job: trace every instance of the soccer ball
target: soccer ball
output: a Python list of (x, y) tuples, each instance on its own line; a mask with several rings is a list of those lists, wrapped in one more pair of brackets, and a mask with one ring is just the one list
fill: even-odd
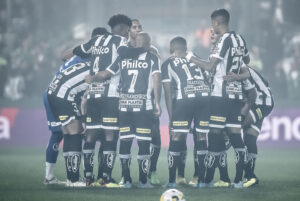
[(182, 192), (176, 189), (170, 189), (166, 191), (162, 194), (162, 195), (160, 199), (160, 201), (185, 201), (184, 196)]

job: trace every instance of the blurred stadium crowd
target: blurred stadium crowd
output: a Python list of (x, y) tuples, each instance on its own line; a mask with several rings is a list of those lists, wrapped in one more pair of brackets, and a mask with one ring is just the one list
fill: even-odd
[[(175, 15), (176, 10), (163, 15), (164, 10), (159, 13), (154, 9), (160, 5), (150, 4), (144, 5), (135, 1), (123, 1), (113, 0), (107, 8), (102, 8), (102, 11), (107, 10), (107, 16), (117, 13), (124, 13), (133, 18), (138, 18), (146, 25), (145, 30), (151, 34), (154, 43), (160, 51), (163, 61), (168, 55), (168, 44), (171, 37), (178, 34), (185, 34), (191, 49), (206, 59), (209, 51), (209, 19), (207, 14), (198, 16), (192, 13), (210, 11), (219, 7), (224, 7), (230, 10), (236, 20), (233, 24), (233, 28), (242, 34), (247, 41), (251, 56), (251, 65), (263, 73), (269, 81), (276, 100), (284, 102), (288, 101), (297, 103), (300, 96), (299, 88), (300, 84), (300, 24), (297, 13), (300, 8), (300, 1), (295, 0), (277, 1), (268, 0), (243, 2), (236, 0), (229, 0), (220, 6), (220, 1), (210, 1), (209, 6), (207, 1), (184, 0), (180, 2), (180, 16)], [(0, 100), (16, 101), (25, 98), (41, 96), (44, 89), (52, 78), (55, 72), (62, 63), (60, 56), (62, 51), (75, 45), (90, 37), (88, 32), (95, 26), (104, 26), (108, 18), (104, 13), (100, 16), (103, 20), (90, 23), (90, 19), (95, 18), (89, 8), (100, 4), (104, 5), (104, 1), (91, 0), (88, 5), (81, 6), (82, 2), (77, 0), (66, 1), (8, 0), (1, 0), (0, 5)], [(153, 5), (153, 11), (142, 11), (136, 12), (136, 16), (131, 16), (127, 11), (124, 2), (131, 3), (137, 7)], [(90, 13), (81, 18), (71, 11), (79, 11)], [(178, 27), (186, 31), (179, 32), (170, 26), (177, 26), (176, 22), (182, 24)], [(156, 19), (161, 19), (161, 30), (154, 25)], [(163, 6), (176, 5), (168, 4), (170, 0), (166, 0)], [(152, 20), (151, 15), (155, 15), (157, 17)], [(193, 21), (195, 26), (189, 25)], [(184, 20), (175, 19), (180, 17)], [(200, 19), (204, 16), (204, 21)]]

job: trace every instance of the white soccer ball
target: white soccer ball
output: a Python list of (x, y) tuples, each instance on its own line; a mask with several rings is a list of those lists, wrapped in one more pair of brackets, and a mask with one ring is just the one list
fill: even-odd
[(170, 189), (166, 191), (162, 194), (162, 195), (160, 199), (160, 201), (185, 201), (185, 200), (184, 196), (182, 192), (176, 189)]

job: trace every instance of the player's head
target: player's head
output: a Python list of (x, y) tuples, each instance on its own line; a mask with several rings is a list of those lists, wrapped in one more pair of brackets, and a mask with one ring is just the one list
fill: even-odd
[(113, 16), (109, 19), (108, 24), (111, 28), (112, 33), (118, 35), (128, 38), (129, 28), (130, 28), (132, 23), (131, 24), (131, 19), (127, 16), (122, 14), (118, 14)]
[(137, 34), (143, 31), (142, 26), (139, 20), (138, 19), (134, 19), (130, 22), (132, 22), (132, 24), (130, 28), (130, 38), (134, 40), (136, 39)]
[(230, 17), (230, 16), (229, 12), (225, 9), (218, 9), (214, 11), (213, 11), (211, 15), (211, 21), (212, 27), (214, 30), (214, 32), (218, 34), (224, 31), (224, 29), (227, 29), (229, 25)]
[(214, 31), (211, 27), (211, 32), (210, 39), (212, 44), (216, 44), (219, 39), (221, 35), (214, 32)]
[(106, 29), (102, 27), (97, 27), (93, 29), (92, 33), (91, 38), (93, 38), (100, 35), (104, 35), (104, 34), (108, 33)]
[(141, 32), (137, 34), (136, 39), (136, 46), (137, 48), (142, 47), (146, 48), (144, 49), (149, 49), (150, 47), (151, 42), (151, 38), (148, 33), (142, 32)]
[(170, 41), (170, 53), (172, 54), (176, 52), (186, 52), (187, 50), (187, 43), (185, 39), (182, 37), (178, 36), (174, 38)]

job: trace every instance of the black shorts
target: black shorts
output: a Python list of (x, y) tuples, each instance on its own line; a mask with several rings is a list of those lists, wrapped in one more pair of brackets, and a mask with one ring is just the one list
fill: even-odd
[(270, 114), (273, 108), (273, 104), (272, 106), (258, 105), (256, 105), (256, 104), (252, 106), (249, 112), (254, 123), (249, 126), (254, 129), (259, 133), (261, 133), (260, 132), (264, 118)]
[(118, 107), (119, 109), (119, 98), (111, 97), (103, 97), (101, 98), (93, 98), (87, 99), (87, 103), (86, 107), (87, 111), (86, 126), (87, 129), (99, 129), (101, 128), (107, 130), (119, 130), (119, 119), (118, 121), (119, 112)]
[(172, 120), (171, 124), (174, 131), (174, 132), (189, 133), (190, 129), (191, 123), (194, 119), (194, 125), (196, 132), (204, 133), (208, 133), (209, 131), (209, 126), (210, 106), (209, 108), (210, 102), (210, 97), (198, 97), (200, 98), (196, 98), (177, 100), (174, 104), (173, 109)]
[(137, 140), (147, 140), (151, 141), (152, 137), (153, 119), (153, 112), (154, 111), (150, 110), (149, 111), (131, 112), (126, 112), (120, 111), (119, 113), (120, 133), (120, 139), (131, 139), (135, 137), (136, 137)]
[(241, 111), (243, 104), (242, 100), (237, 99), (233, 99), (218, 97), (213, 96), (211, 97), (210, 106), (210, 113), (211, 111), (210, 118), (209, 127), (214, 128), (224, 129), (225, 127), (234, 128), (241, 128)]
[(56, 122), (60, 122), (62, 126), (64, 126), (68, 124), (73, 120), (75, 119), (79, 119), (80, 115), (80, 111), (79, 111), (76, 103), (57, 97), (58, 96), (48, 94), (48, 100), (50, 107), (51, 107), (55, 123)]

